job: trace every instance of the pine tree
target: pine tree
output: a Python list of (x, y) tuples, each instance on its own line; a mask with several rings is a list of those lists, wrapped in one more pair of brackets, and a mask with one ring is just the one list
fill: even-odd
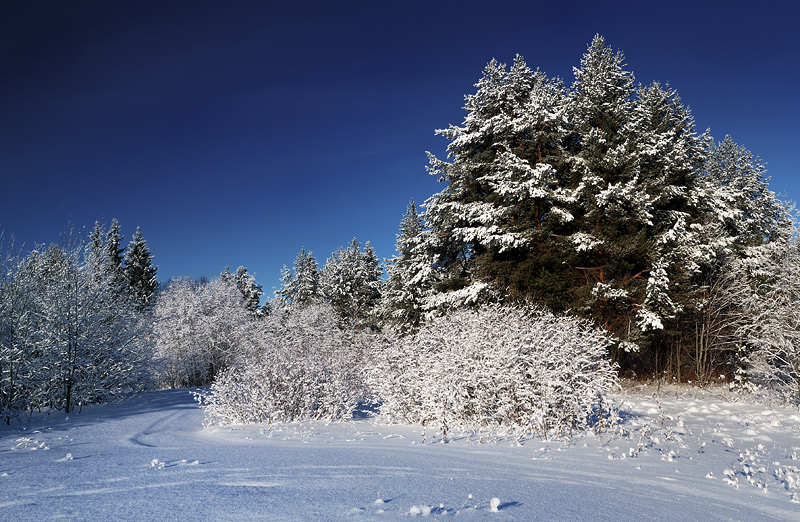
[(738, 248), (761, 244), (780, 235), (790, 221), (785, 208), (768, 186), (769, 179), (766, 175), (766, 169), (761, 160), (745, 148), (737, 144), (727, 135), (722, 142), (714, 144), (710, 137), (706, 139), (706, 161), (704, 168), (705, 197), (710, 211), (717, 217), (733, 244), (739, 245)]
[(624, 68), (624, 55), (608, 47), (602, 37), (596, 35), (583, 58), (579, 68), (574, 68), (575, 80), (570, 90), (567, 111), (571, 129), (567, 140), (569, 155), (564, 177), (566, 187), (575, 190), (575, 197), (569, 209), (573, 219), (555, 231), (556, 237), (567, 239), (560, 246), (566, 278), (570, 283), (568, 304), (572, 309), (592, 316), (594, 320), (617, 334), (626, 334), (631, 324), (635, 305), (641, 302), (646, 283), (648, 253), (646, 239), (652, 226), (649, 196), (641, 188), (632, 122), (635, 89), (632, 74)]
[(235, 285), (235, 279), (232, 273), (231, 273), (229, 265), (226, 264), (225, 268), (223, 270), (220, 274), (219, 280), (223, 282), (231, 285)]
[(99, 221), (96, 221), (92, 231), (90, 234), (90, 248), (92, 259), (96, 267), (100, 267), (104, 262), (106, 258), (106, 253), (104, 239), (104, 230)]
[(125, 250), (126, 249), (120, 246), (123, 239), (121, 232), (120, 226), (117, 219), (112, 219), (112, 224), (107, 233), (106, 248), (106, 255), (108, 262), (113, 269), (121, 272), (123, 264)]
[(400, 224), (400, 230), (396, 240), (396, 255), (385, 263), (386, 279), (382, 291), (379, 314), (384, 324), (398, 325), (401, 330), (419, 326), (423, 316), (428, 309), (426, 301), (432, 294), (433, 287), (437, 280), (431, 257), (425, 248), (425, 239), (429, 231), (425, 229), (424, 219), (418, 212), (416, 204), (412, 199), (409, 204)]
[(423, 317), (441, 309), (473, 306), (490, 299), (533, 300), (559, 312), (571, 311), (609, 329), (619, 341), (613, 350), (618, 362), (637, 370), (665, 359), (676, 376), (688, 366), (703, 375), (729, 352), (731, 326), (722, 326), (709, 310), (730, 314), (730, 300), (723, 289), (724, 273), (753, 257), (752, 248), (786, 237), (787, 211), (768, 188), (765, 170), (758, 159), (728, 138), (716, 145), (708, 133), (697, 137), (692, 116), (674, 89), (657, 83), (637, 87), (621, 52), (614, 52), (598, 34), (591, 42), (569, 89), (538, 71), (532, 71), (518, 55), (510, 69), (494, 60), (488, 64), (474, 94), (466, 97), (464, 124), (436, 132), (449, 140), (447, 162), (429, 155), (429, 171), (447, 186), (426, 202), (422, 230), (415, 236), (413, 252), (419, 271), (409, 271), (401, 265), (410, 254), (399, 255), (387, 265), (388, 281), (385, 302), (402, 303), (402, 284), (424, 272), (431, 292), (422, 298)]
[(247, 268), (243, 266), (238, 267), (235, 274), (231, 274), (229, 266), (226, 265), (225, 269), (220, 275), (220, 280), (234, 286), (238, 289), (245, 301), (245, 305), (248, 311), (254, 313), (258, 310), (261, 296), (263, 295), (262, 287), (256, 283), (255, 274), (249, 274)]
[(338, 248), (327, 261), (320, 275), (319, 286), (323, 296), (344, 319), (365, 320), (371, 318), (374, 309), (378, 304), (380, 297), (382, 269), (376, 255), (368, 241), (363, 251), (359, 242), (354, 238), (347, 248)]
[[(426, 239), (426, 248), (434, 257), (441, 281), (436, 287), (440, 294), (428, 302), (450, 306), (478, 302), (491, 293), (517, 294), (530, 291), (533, 273), (537, 275), (556, 260), (557, 255), (532, 261), (530, 251), (551, 251), (542, 247), (549, 235), (546, 231), (555, 224), (573, 219), (564, 207), (575, 195), (563, 189), (558, 174), (563, 155), (565, 93), (560, 81), (548, 79), (542, 72), (532, 72), (518, 55), (510, 69), (494, 60), (488, 65), (474, 95), (467, 96), (467, 114), (463, 126), (436, 131), (451, 140), (448, 150), (451, 164), (430, 155), (430, 172), (448, 185), (426, 203), (425, 219), (432, 232)], [(549, 284), (542, 293), (553, 289)]]
[(153, 302), (153, 297), (158, 284), (156, 273), (158, 268), (152, 264), (153, 257), (150, 253), (139, 227), (138, 227), (128, 247), (125, 257), (125, 264), (124, 273), (131, 292), (141, 308), (148, 308)]
[(282, 304), (287, 305), (303, 306), (317, 302), (321, 299), (319, 287), (319, 271), (318, 264), (311, 251), (307, 252), (302, 247), (293, 264), (292, 271), (285, 264), (281, 271), (281, 279), (282, 285), (280, 289), (275, 290), (276, 299)]

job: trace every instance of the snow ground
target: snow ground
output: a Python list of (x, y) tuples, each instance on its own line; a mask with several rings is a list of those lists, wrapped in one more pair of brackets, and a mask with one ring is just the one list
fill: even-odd
[(254, 426), (202, 428), (203, 414), (186, 389), (143, 393), (122, 404), (90, 407), (68, 418), (61, 414), (0, 428), (0, 520), (274, 520), (393, 520), (423, 517), (463, 520), (800, 520), (800, 411), (731, 401), (724, 395), (670, 390), (653, 397), (654, 388), (643, 388), (620, 395), (623, 430), (614, 435), (580, 435), (567, 444), (530, 439), (519, 445), (502, 437), (483, 445), (462, 437), (446, 443), (423, 441), (419, 426), (379, 426), (370, 417), (347, 423), (296, 423), (281, 427)]

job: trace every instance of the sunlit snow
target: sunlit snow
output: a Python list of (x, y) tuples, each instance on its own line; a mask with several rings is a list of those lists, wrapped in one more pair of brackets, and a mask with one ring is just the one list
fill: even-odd
[(800, 492), (800, 411), (756, 404), (723, 391), (706, 393), (691, 389), (659, 390), (654, 385), (619, 395), (622, 423), (615, 433), (578, 435), (567, 444), (528, 438), (517, 444), (512, 437), (484, 445), (455, 435), (448, 443), (422, 441), (420, 426), (378, 426), (368, 415), (343, 423), (295, 423), (279, 426), (256, 425), (203, 428), (203, 415), (188, 390), (147, 392), (119, 405), (87, 407), (66, 419), (62, 413), (0, 428), (0, 520), (273, 520), (398, 520), (419, 517), (464, 520), (798, 520)]

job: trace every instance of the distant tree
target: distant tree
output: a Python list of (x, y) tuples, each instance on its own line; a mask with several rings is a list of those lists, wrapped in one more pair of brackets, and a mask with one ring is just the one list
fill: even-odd
[(105, 249), (105, 245), (104, 236), (105, 232), (103, 226), (97, 220), (89, 237), (90, 239), (90, 250), (93, 263), (99, 267), (102, 262), (107, 259), (107, 253)]
[(435, 276), (431, 257), (422, 247), (425, 234), (424, 220), (418, 212), (415, 202), (411, 200), (400, 224), (400, 230), (396, 240), (397, 255), (385, 263), (387, 279), (383, 286), (380, 305), (380, 315), (384, 323), (396, 324), (401, 328), (418, 327), (425, 311), (425, 298), (431, 294)]
[(132, 294), (142, 308), (146, 308), (153, 303), (153, 296), (158, 284), (156, 273), (158, 268), (152, 264), (153, 257), (150, 253), (142, 234), (138, 227), (130, 243), (125, 256), (125, 264), (124, 273)]
[(235, 276), (236, 286), (245, 299), (245, 307), (252, 312), (256, 312), (259, 306), (261, 297), (263, 293), (262, 287), (256, 283), (255, 274), (249, 274), (246, 267), (241, 266), (237, 268)]
[[(106, 258), (111, 267), (120, 271), (121, 273), (125, 252), (125, 248), (121, 246), (123, 238), (120, 226), (117, 219), (113, 219), (110, 227), (107, 233), (106, 246)], [(92, 240), (94, 244), (97, 240), (94, 238)], [(94, 228), (97, 229), (97, 222)]]
[(293, 270), (284, 265), (281, 271), (281, 288), (275, 291), (276, 298), (281, 304), (288, 305), (303, 306), (317, 302), (321, 299), (319, 280), (320, 275), (317, 261), (314, 257), (312, 252), (307, 252), (302, 247), (293, 264)]
[(381, 278), (382, 270), (376, 255), (368, 241), (362, 251), (360, 243), (354, 238), (348, 247), (337, 249), (327, 261), (321, 273), (319, 286), (323, 296), (343, 318), (363, 320), (371, 319), (373, 312), (379, 301), (381, 293)]

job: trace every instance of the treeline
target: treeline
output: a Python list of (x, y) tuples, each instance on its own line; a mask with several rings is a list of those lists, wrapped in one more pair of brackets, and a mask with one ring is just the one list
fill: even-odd
[[(561, 432), (580, 424), (581, 413), (601, 406), (597, 394), (614, 386), (613, 368), (626, 377), (692, 382), (702, 386), (721, 379), (745, 388), (760, 387), (800, 402), (800, 263), (794, 209), (770, 192), (763, 162), (728, 137), (717, 143), (708, 131), (697, 135), (691, 113), (670, 86), (636, 84), (622, 57), (597, 36), (591, 43), (570, 86), (528, 67), (519, 55), (510, 67), (492, 60), (466, 102), (464, 124), (436, 132), (449, 140), (447, 162), (431, 155), (429, 169), (445, 186), (419, 209), (412, 201), (400, 223), (395, 256), (381, 264), (369, 243), (354, 241), (332, 253), (321, 268), (311, 252), (301, 249), (291, 267), (283, 266), (280, 288), (262, 304), (263, 290), (246, 268), (226, 269), (215, 280), (176, 279), (161, 287), (140, 230), (125, 249), (115, 220), (107, 231), (98, 224), (85, 242), (69, 234), (61, 244), (6, 256), (0, 298), (0, 418), (7, 421), (25, 411), (50, 408), (70, 410), (145, 386), (215, 386), (202, 400), (213, 414), (231, 419), (341, 418), (363, 400), (378, 401), (388, 417), (439, 424), (443, 433), (453, 424), (479, 431), (505, 419), (523, 431), (533, 425)], [(554, 373), (567, 359), (584, 365), (572, 373), (591, 383), (580, 401), (552, 419), (544, 413), (569, 402), (570, 376)], [(522, 373), (499, 378), (512, 367)], [(575, 332), (573, 343), (562, 332)]]

